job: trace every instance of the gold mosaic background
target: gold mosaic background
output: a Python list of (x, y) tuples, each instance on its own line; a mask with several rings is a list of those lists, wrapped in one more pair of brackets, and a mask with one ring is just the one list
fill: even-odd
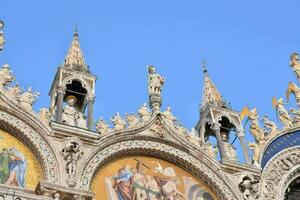
[(16, 138), (7, 132), (3, 130), (0, 129), (0, 152), (1, 152), (3, 148), (10, 148), (14, 147), (20, 152), (24, 155), (27, 161), (27, 167), (25, 177), (25, 188), (31, 189), (35, 189), (37, 185), (39, 180), (41, 180), (42, 176), (42, 171), (40, 166), (31, 151), (21, 142)]
[[(178, 180), (177, 189), (183, 194), (187, 194), (186, 188), (184, 180), (189, 180), (200, 187), (202, 191), (209, 193), (211, 197), (210, 199), (217, 200), (217, 198), (210, 188), (209, 188), (201, 182), (181, 168), (175, 165), (158, 158), (146, 156), (130, 156), (121, 158), (113, 161), (108, 164), (104, 166), (97, 172), (92, 181), (91, 188), (92, 191), (95, 192), (95, 200), (118, 200), (118, 198), (110, 199), (107, 190), (108, 185), (104, 182), (107, 178), (113, 181), (112, 177), (117, 176), (120, 169), (124, 168), (125, 165), (130, 165), (135, 170), (137, 165), (137, 160), (141, 161), (142, 165), (144, 164), (148, 167), (143, 167), (143, 174), (153, 176), (158, 174), (153, 171), (154, 168), (158, 166), (157, 163), (161, 165), (164, 170), (168, 167), (172, 167), (175, 171), (177, 180)], [(186, 197), (189, 195), (185, 195), (185, 199), (190, 200), (196, 200), (196, 197), (190, 198)], [(203, 199), (206, 200), (206, 198)]]

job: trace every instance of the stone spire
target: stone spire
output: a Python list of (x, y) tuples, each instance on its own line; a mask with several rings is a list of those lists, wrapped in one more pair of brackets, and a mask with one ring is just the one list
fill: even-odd
[(203, 65), (204, 80), (202, 97), (201, 108), (205, 107), (208, 104), (223, 105), (224, 103), (223, 99), (220, 93), (210, 78), (206, 67), (206, 61), (204, 61), (202, 65)]
[(77, 27), (76, 25), (75, 29), (72, 42), (67, 54), (65, 58), (64, 65), (65, 66), (69, 68), (75, 69), (81, 71), (88, 72), (88, 68), (86, 64), (85, 65), (85, 60), (81, 49), (80, 46), (78, 35), (78, 32)]

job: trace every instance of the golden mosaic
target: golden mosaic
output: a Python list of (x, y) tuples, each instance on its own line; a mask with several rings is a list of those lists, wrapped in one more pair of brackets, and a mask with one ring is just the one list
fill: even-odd
[(215, 200), (217, 199), (214, 193), (208, 187), (181, 168), (163, 160), (154, 157), (142, 156), (131, 156), (128, 157), (117, 159), (102, 167), (94, 177), (91, 188), (95, 193), (95, 199), (98, 200), (170, 200), (176, 199), (189, 200)]

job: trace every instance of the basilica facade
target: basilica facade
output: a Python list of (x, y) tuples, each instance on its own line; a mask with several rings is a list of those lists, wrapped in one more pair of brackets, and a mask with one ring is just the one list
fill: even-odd
[[(200, 117), (193, 130), (187, 130), (172, 113), (171, 108), (161, 110), (163, 87), (165, 79), (154, 66), (148, 66), (148, 86), (149, 102), (142, 105), (135, 113), (127, 114), (116, 113), (109, 122), (93, 118), (93, 108), (95, 101), (95, 90), (96, 76), (91, 73), (84, 59), (77, 30), (75, 30), (72, 42), (63, 62), (57, 69), (49, 94), (50, 102), (49, 108), (41, 108), (38, 113), (31, 108), (37, 100), (39, 93), (32, 88), (23, 91), (17, 83), (9, 65), (1, 63), (0, 76), (0, 200), (16, 199), (21, 200), (134, 200), (295, 200), (300, 198), (300, 112), (298, 108), (287, 110), (285, 104), (293, 97), (300, 107), (300, 90), (297, 83), (287, 83), (286, 99), (274, 97), (272, 101), (280, 123), (276, 124), (266, 116), (259, 117), (257, 109), (245, 107), (242, 111), (237, 112), (225, 101), (210, 77), (204, 62), (203, 67), (204, 84), (201, 104), (199, 109)], [(292, 53), (289, 66), (300, 80), (300, 65), (297, 53)], [(4, 23), (0, 20), (0, 54), (5, 50)], [(245, 137), (245, 132), (250, 132), (254, 142), (248, 142)], [(246, 131), (242, 124), (246, 120), (250, 125)], [(235, 146), (238, 142), (242, 150), (238, 152)], [(239, 161), (242, 155), (244, 162)], [(235, 138), (233, 143), (230, 137)], [(211, 143), (213, 138), (215, 144)]]

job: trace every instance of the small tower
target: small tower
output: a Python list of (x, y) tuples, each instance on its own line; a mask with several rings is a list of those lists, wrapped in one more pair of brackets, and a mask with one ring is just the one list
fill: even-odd
[(229, 105), (226, 103), (221, 95), (210, 78), (206, 66), (206, 62), (203, 63), (204, 83), (202, 97), (202, 101), (200, 107), (200, 118), (196, 126), (196, 129), (203, 144), (207, 141), (209, 136), (216, 137), (221, 158), (222, 161), (226, 160), (237, 161), (234, 154), (236, 153), (234, 149), (229, 142), (229, 136), (231, 131), (235, 132), (240, 141), (246, 162), (249, 164), (251, 163), (249, 157), (247, 148), (245, 144), (243, 127), (241, 121), (239, 117), (239, 113), (231, 109)]
[[(50, 111), (53, 117), (53, 120), (59, 123), (63, 123), (67, 125), (76, 126), (78, 127), (92, 129), (93, 121), (93, 106), (95, 98), (95, 86), (96, 76), (90, 73), (88, 64), (87, 66), (80, 46), (77, 28), (75, 28), (73, 39), (70, 47), (65, 57), (64, 63), (58, 67), (51, 89), (49, 94), (51, 98), (50, 107)], [(85, 115), (87, 107), (87, 118)]]

